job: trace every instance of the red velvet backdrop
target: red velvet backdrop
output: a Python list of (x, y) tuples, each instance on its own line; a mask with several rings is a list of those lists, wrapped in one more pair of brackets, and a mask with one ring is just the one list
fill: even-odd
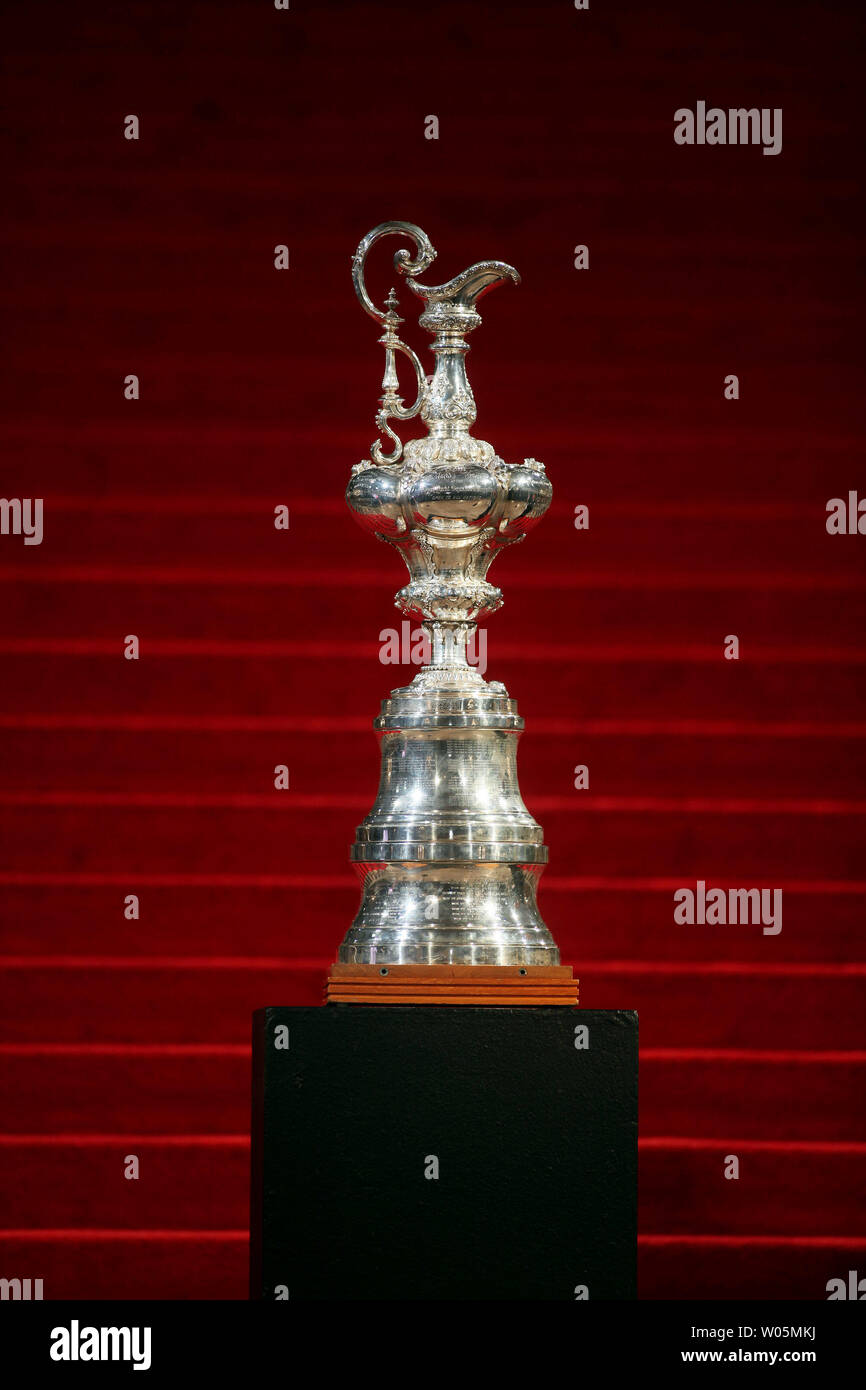
[[(864, 537), (827, 535), (825, 503), (866, 484), (859, 452), (863, 274), (857, 255), (863, 40), (859, 5), (674, 3), (474, 5), (203, 3), (46, 4), (14, 6), (6, 34), (3, 306), (10, 328), (4, 387), (2, 495), (45, 498), (43, 544), (1, 535), (2, 766), (1, 1276), (44, 1278), (47, 1296), (245, 1297), (249, 1011), (264, 1003), (313, 1003), (358, 899), (346, 849), (374, 794), (378, 754), (369, 725), (384, 694), (410, 674), (379, 663), (379, 631), (398, 622), (391, 595), (403, 581), (399, 558), (356, 529), (341, 499), (349, 469), (368, 449), (382, 366), (374, 327), (353, 298), (349, 259), (362, 234), (386, 218), (419, 222), (439, 251), (434, 280), (489, 256), (515, 263), (524, 283), (487, 298), (471, 361), (481, 434), (506, 457), (545, 460), (557, 500), (538, 532), (495, 565), (507, 606), (489, 624), (489, 677), (504, 679), (526, 718), (521, 787), (551, 846), (541, 905), (590, 1006), (637, 1006), (641, 1017), (641, 1294), (823, 1297), (826, 1280), (866, 1266), (863, 996)], [(674, 110), (697, 103), (783, 109), (783, 151), (674, 144)], [(783, 930), (674, 924), (673, 890), (709, 885), (783, 889)], [(574, 790), (574, 765), (589, 765), (590, 790)], [(276, 504), (290, 506), (290, 530), (273, 529)], [(140, 1156), (140, 1180), (123, 1178), (126, 1154)], [(291, 790), (274, 790), (274, 766), (285, 763)], [(589, 530), (574, 530), (575, 505), (590, 507)], [(140, 400), (123, 398), (127, 375), (140, 376)], [(123, 659), (127, 635), (140, 637), (140, 660)], [(572, 268), (577, 244), (589, 246), (589, 270)], [(289, 246), (290, 269), (274, 269), (275, 245)], [(124, 918), (126, 895), (139, 895), (140, 920)], [(726, 1155), (739, 1156), (740, 1180), (723, 1177)], [(426, 116), (439, 116), (439, 141), (424, 139)], [(739, 375), (740, 399), (723, 398), (729, 373)], [(124, 139), (126, 116), (139, 116), (140, 139)], [(739, 661), (722, 656), (729, 634), (740, 638)]]

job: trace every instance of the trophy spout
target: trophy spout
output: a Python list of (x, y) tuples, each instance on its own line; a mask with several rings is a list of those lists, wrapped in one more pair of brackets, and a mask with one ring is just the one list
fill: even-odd
[[(475, 264), (443, 285), (435, 286), (424, 286), (411, 277), (406, 280), (411, 291), (427, 303), (428, 309), (420, 321), (426, 327), (425, 317), (432, 312), (435, 305), (449, 305), (455, 311), (472, 311), (480, 298), (498, 285), (511, 282), (519, 285), (521, 277), (514, 267), (499, 261), (486, 261)], [(480, 322), (480, 316), (475, 316), (476, 322), (473, 327)]]

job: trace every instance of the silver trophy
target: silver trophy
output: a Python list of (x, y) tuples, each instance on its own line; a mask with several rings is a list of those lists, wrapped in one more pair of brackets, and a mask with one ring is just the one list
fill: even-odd
[[(543, 465), (532, 458), (510, 465), (497, 456), (492, 445), (471, 435), (477, 409), (466, 373), (467, 335), (481, 323), (477, 302), (495, 286), (521, 280), (513, 266), (483, 260), (441, 286), (418, 282), (437, 255), (425, 233), (411, 223), (397, 221), (380, 224), (361, 241), (353, 260), (353, 282), (362, 306), (380, 326), (385, 358), (383, 392), (376, 420), (380, 435), (366, 459), (354, 467), (345, 497), (359, 524), (402, 553), (410, 580), (396, 595), (396, 607), (421, 619), (429, 644), (429, 658), (409, 685), (392, 691), (374, 724), (381, 744), (381, 779), (374, 807), (358, 828), (351, 855), (363, 884), (359, 910), (339, 950), (338, 963), (385, 966), (558, 966), (559, 952), (536, 907), (537, 884), (548, 856), (541, 829), (521, 800), (516, 767), (517, 742), (525, 724), (502, 682), (485, 680), (466, 657), (479, 620), (502, 606), (501, 591), (487, 581), (487, 571), (500, 549), (522, 540), (548, 509), (553, 491)], [(435, 370), (429, 379), (416, 353), (400, 339), (396, 292), (392, 288), (381, 310), (372, 302), (365, 284), (365, 263), (373, 245), (394, 235), (415, 245), (394, 254), (395, 269), (422, 304), (419, 323), (431, 333)], [(398, 390), (397, 353), (409, 359), (418, 384), (415, 402), (405, 407)], [(403, 444), (391, 424), (419, 416), (428, 434)]]

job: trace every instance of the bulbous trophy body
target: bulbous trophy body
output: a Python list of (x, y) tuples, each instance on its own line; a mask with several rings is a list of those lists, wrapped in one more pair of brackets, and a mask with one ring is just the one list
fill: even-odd
[[(536, 907), (537, 882), (547, 859), (542, 830), (521, 801), (515, 758), (523, 721), (502, 683), (484, 680), (465, 655), (477, 621), (501, 606), (502, 594), (485, 576), (500, 548), (521, 540), (550, 506), (551, 487), (543, 466), (532, 458), (511, 466), (498, 457), (491, 445), (470, 435), (476, 408), (465, 370), (466, 334), (481, 322), (475, 302), (493, 286), (520, 277), (502, 262), (481, 262), (443, 286), (423, 286), (415, 279), (436, 256), (424, 233), (409, 223), (385, 223), (364, 238), (353, 261), (356, 290), (365, 308), (383, 327), (386, 367), (377, 425), (395, 444), (389, 455), (377, 440), (369, 458), (354, 468), (346, 499), (359, 523), (402, 553), (411, 579), (395, 598), (398, 608), (424, 623), (430, 657), (409, 685), (391, 692), (374, 724), (381, 745), (381, 777), (376, 803), (357, 831), (351, 856), (363, 883), (360, 908), (337, 955), (342, 963), (446, 965), (558, 965), (560, 954)], [(427, 379), (415, 354), (398, 339), (394, 291), (381, 311), (367, 296), (362, 270), (371, 245), (387, 235), (400, 235), (415, 242), (416, 259), (398, 251), (394, 264), (426, 306), (419, 323), (434, 333), (435, 372)], [(419, 385), (416, 403), (405, 408), (398, 394), (395, 353), (411, 359)], [(403, 446), (388, 421), (422, 417), (429, 433)]]

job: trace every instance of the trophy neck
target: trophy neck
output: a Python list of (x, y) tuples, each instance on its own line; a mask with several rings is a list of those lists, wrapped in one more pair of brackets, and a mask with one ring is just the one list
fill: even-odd
[(430, 639), (430, 647), (431, 655), (429, 665), (444, 668), (460, 668), (467, 667), (466, 650), (477, 628), (476, 623), (445, 623), (437, 621), (429, 621), (422, 624)]
[(435, 439), (451, 439), (468, 435), (477, 415), (474, 397), (466, 372), (466, 355), (470, 348), (458, 329), (440, 332), (430, 347), (435, 357), (435, 370), (426, 388), (420, 413), (430, 435)]
[(408, 689), (420, 692), (475, 691), (480, 692), (487, 689), (487, 683), (476, 667), (468, 662), (467, 650), (477, 630), (477, 624), (473, 622), (427, 620), (421, 624), (429, 639), (429, 660), (422, 667)]

